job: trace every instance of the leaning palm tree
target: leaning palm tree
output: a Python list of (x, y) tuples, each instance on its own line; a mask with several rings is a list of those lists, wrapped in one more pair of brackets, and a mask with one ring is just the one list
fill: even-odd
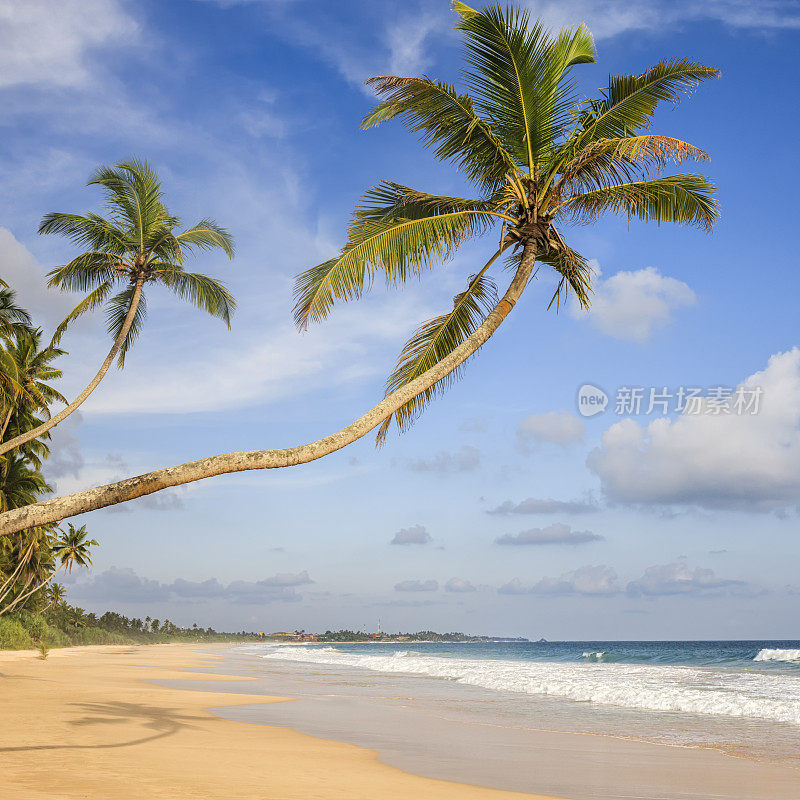
[[(443, 390), (460, 372), (441, 363), (493, 314), (499, 323), (524, 289), (537, 261), (555, 270), (557, 282), (550, 306), (571, 292), (582, 307), (590, 307), (591, 272), (586, 258), (567, 244), (562, 230), (571, 223), (592, 223), (606, 210), (641, 219), (694, 225), (709, 231), (718, 214), (710, 180), (694, 173), (652, 177), (671, 163), (707, 159), (706, 153), (683, 141), (646, 131), (659, 100), (673, 101), (717, 70), (682, 60), (661, 62), (641, 75), (612, 78), (599, 99), (578, 98), (572, 68), (596, 60), (592, 37), (585, 26), (551, 35), (525, 12), (493, 5), (480, 13), (457, 1), (454, 5), (467, 46), (466, 93), (428, 78), (381, 76), (366, 81), (384, 99), (362, 121), (365, 129), (398, 117), (444, 160), (453, 161), (478, 192), (475, 198), (440, 196), (385, 180), (369, 190), (352, 217), (347, 243), (339, 255), (300, 275), (296, 285), (295, 320), (301, 329), (328, 316), (335, 301), (360, 297), (380, 270), (390, 284), (399, 284), (450, 258), (465, 241), (500, 229), (496, 247), (487, 262), (470, 278), (448, 312), (424, 323), (408, 340), (386, 385), (387, 396), (428, 372), (438, 379), (392, 414), (401, 430), (409, 426), (435, 394)], [(505, 253), (516, 272), (511, 301), (499, 306), (491, 269)], [(384, 441), (392, 416), (382, 423), (377, 439)]]
[[(553, 270), (557, 281), (551, 303), (559, 304), (569, 292), (585, 307), (591, 299), (591, 273), (586, 259), (565, 241), (568, 225), (592, 223), (605, 211), (644, 221), (669, 222), (710, 230), (719, 215), (711, 180), (695, 173), (662, 174), (670, 164), (706, 159), (705, 153), (688, 143), (649, 131), (658, 103), (675, 102), (718, 71), (684, 59), (663, 61), (638, 75), (613, 76), (597, 98), (582, 98), (577, 92), (573, 69), (596, 60), (592, 36), (584, 26), (551, 34), (522, 11), (498, 5), (477, 11), (458, 1), (454, 6), (466, 45), (465, 92), (428, 78), (384, 76), (367, 81), (383, 99), (364, 119), (364, 128), (398, 118), (443, 160), (451, 162), (476, 189), (477, 198), (440, 196), (386, 181), (371, 189), (353, 216), (345, 246), (339, 255), (303, 273), (297, 280), (295, 318), (300, 328), (327, 317), (336, 302), (360, 297), (381, 272), (389, 283), (399, 284), (450, 257), (462, 243), (481, 234), (497, 236), (491, 255), (469, 278), (450, 311), (423, 324), (408, 341), (387, 384), (385, 398), (346, 427), (316, 441), (291, 448), (223, 454), (163, 469), (0, 515), (0, 533), (7, 533), (137, 498), (165, 488), (230, 472), (291, 466), (322, 458), (379, 428), (382, 441), (392, 418), (405, 429), (498, 329), (525, 290), (538, 263)], [(490, 271), (502, 260), (514, 273), (502, 297), (498, 299)]]
[(91, 213), (84, 215), (53, 213), (44, 216), (38, 232), (65, 235), (74, 245), (89, 248), (65, 265), (50, 271), (50, 285), (65, 291), (90, 291), (56, 330), (52, 343), (55, 347), (69, 325), (83, 314), (105, 306), (108, 331), (113, 340), (111, 348), (95, 377), (78, 396), (61, 411), (36, 428), (0, 445), (1, 454), (49, 430), (75, 411), (97, 387), (116, 358), (121, 368), (127, 354), (140, 332), (146, 312), (144, 289), (147, 284), (158, 283), (212, 315), (222, 319), (229, 326), (236, 304), (234, 298), (222, 283), (205, 275), (184, 271), (187, 256), (219, 248), (232, 258), (234, 251), (232, 235), (209, 218), (181, 232), (175, 232), (181, 223), (164, 205), (161, 183), (154, 169), (148, 163), (133, 159), (111, 167), (101, 166), (87, 184), (104, 187), (107, 217)]

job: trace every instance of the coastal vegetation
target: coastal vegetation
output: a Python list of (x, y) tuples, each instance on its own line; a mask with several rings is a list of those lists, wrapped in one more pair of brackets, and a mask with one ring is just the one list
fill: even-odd
[[(105, 303), (114, 343), (100, 372), (79, 397), (54, 416), (41, 402), (28, 411), (12, 391), (13, 375), (3, 375), (3, 400), (10, 416), (2, 469), (29, 471), (26, 499), (17, 498), (0, 512), (0, 534), (18, 536), (79, 514), (222, 473), (293, 466), (325, 457), (377, 429), (379, 443), (386, 439), (392, 419), (400, 430), (407, 429), (430, 401), (460, 375), (466, 361), (494, 335), (539, 270), (551, 270), (557, 282), (548, 306), (557, 308), (571, 294), (584, 308), (591, 304), (592, 276), (587, 259), (567, 242), (569, 226), (592, 223), (607, 212), (642, 221), (669, 222), (710, 231), (719, 215), (711, 180), (693, 172), (667, 172), (669, 167), (707, 159), (706, 153), (681, 139), (650, 132), (651, 121), (659, 103), (675, 103), (719, 71), (686, 59), (664, 60), (638, 74), (613, 76), (596, 97), (579, 94), (574, 70), (597, 59), (592, 36), (585, 26), (552, 33), (515, 6), (492, 5), (479, 12), (458, 1), (453, 6), (466, 51), (462, 89), (424, 77), (378, 76), (367, 80), (381, 100), (362, 121), (365, 129), (397, 118), (442, 160), (451, 163), (474, 189), (472, 197), (438, 195), (386, 180), (369, 189), (354, 213), (340, 254), (304, 272), (296, 281), (295, 319), (299, 328), (325, 320), (337, 303), (362, 297), (379, 275), (397, 287), (449, 259), (464, 242), (483, 235), (491, 242), (486, 259), (467, 277), (450, 310), (421, 324), (407, 341), (387, 382), (384, 399), (344, 428), (309, 444), (283, 449), (225, 453), (51, 499), (34, 460), (43, 458), (50, 429), (92, 392), (115, 356), (123, 357), (141, 327), (143, 286), (156, 279), (227, 322), (234, 301), (217, 282), (183, 272), (183, 251), (219, 247), (232, 254), (228, 233), (207, 222), (176, 235), (177, 220), (166, 213), (155, 173), (143, 163), (132, 161), (100, 170), (92, 181), (106, 188), (111, 217), (49, 215), (42, 224), (42, 232), (63, 233), (88, 250), (50, 275), (52, 286), (92, 291), (58, 329), (52, 349), (72, 319)], [(10, 293), (0, 311), (10, 330), (31, 326)], [(43, 348), (51, 362), (64, 353)], [(7, 351), (18, 334), (11, 332), (4, 341)], [(113, 284), (122, 285), (121, 293), (109, 298)]]

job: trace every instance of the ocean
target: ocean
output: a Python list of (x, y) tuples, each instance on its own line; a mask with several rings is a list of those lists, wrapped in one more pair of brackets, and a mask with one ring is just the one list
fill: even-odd
[(800, 641), (585, 642), (379, 643), (338, 643), (333, 645), (254, 645), (240, 649), (267, 662), (293, 662), (295, 674), (323, 677), (327, 686), (335, 685), (338, 692), (402, 698), (406, 702), (437, 708), (439, 713), (503, 726), (600, 734), (680, 745), (710, 747), (738, 755), (800, 762)]

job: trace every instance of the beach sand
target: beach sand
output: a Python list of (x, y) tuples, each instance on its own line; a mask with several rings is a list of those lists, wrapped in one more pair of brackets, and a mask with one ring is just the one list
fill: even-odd
[[(193, 670), (213, 669), (216, 659), (213, 646), (158, 645), (143, 647), (84, 647), (52, 650), (47, 660), (39, 660), (34, 652), (0, 652), (0, 796), (5, 800), (38, 800), (58, 798), (138, 799), (151, 798), (225, 800), (268, 798), (284, 800), (376, 800), (389, 797), (395, 800), (510, 800), (542, 796), (492, 790), (415, 776), (380, 762), (373, 751), (348, 744), (319, 739), (284, 728), (255, 725), (223, 719), (206, 711), (207, 707), (276, 702), (281, 698), (167, 688), (147, 682), (151, 680), (211, 680), (210, 674)], [(224, 681), (238, 678), (221, 674), (213, 678)]]

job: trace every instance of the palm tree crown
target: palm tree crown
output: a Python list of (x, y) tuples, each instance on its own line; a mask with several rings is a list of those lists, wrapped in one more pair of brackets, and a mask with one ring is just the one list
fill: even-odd
[(78, 528), (68, 523), (67, 530), (62, 532), (54, 547), (54, 555), (61, 563), (66, 572), (70, 574), (74, 565), (88, 567), (92, 565), (90, 554), (91, 547), (99, 545), (95, 539), (88, 539), (88, 534), (85, 525)]
[[(211, 219), (206, 219), (179, 233), (175, 232), (181, 221), (169, 212), (164, 205), (161, 183), (154, 169), (146, 162), (133, 159), (111, 167), (101, 166), (87, 184), (104, 187), (108, 216), (53, 213), (44, 216), (39, 228), (39, 233), (56, 233), (66, 236), (72, 243), (89, 249), (65, 265), (49, 272), (50, 285), (68, 291), (91, 291), (68, 316), (57, 330), (54, 340), (58, 341), (69, 323), (81, 315), (105, 304), (109, 334), (115, 339), (119, 336), (133, 303), (136, 285), (157, 282), (214, 316), (221, 318), (229, 326), (236, 302), (223, 284), (212, 278), (183, 270), (185, 257), (196, 252), (221, 248), (231, 259), (234, 254), (233, 240), (229, 233)], [(143, 295), (135, 310), (132, 324), (119, 350), (119, 365), (123, 366), (125, 356), (139, 333), (146, 313), (146, 305)], [(115, 287), (122, 290), (111, 296)]]
[[(367, 80), (383, 100), (364, 117), (364, 129), (397, 117), (443, 160), (451, 161), (478, 190), (478, 198), (439, 196), (384, 180), (368, 191), (353, 215), (346, 244), (339, 255), (301, 274), (295, 285), (295, 321), (301, 329), (328, 316), (335, 301), (356, 298), (369, 288), (380, 269), (390, 284), (400, 284), (433, 264), (447, 260), (464, 241), (500, 228), (497, 250), (455, 299), (452, 310), (421, 325), (408, 341), (386, 386), (387, 396), (432, 369), (470, 337), (498, 305), (495, 284), (487, 273), (503, 253), (519, 275), (523, 259), (529, 276), (534, 259), (554, 269), (558, 279), (551, 306), (571, 292), (583, 307), (590, 306), (591, 274), (587, 259), (566, 243), (561, 230), (570, 224), (589, 223), (608, 211), (647, 221), (680, 223), (709, 231), (719, 215), (710, 179), (693, 173), (660, 175), (669, 164), (706, 160), (706, 153), (679, 139), (650, 133), (648, 128), (659, 101), (673, 101), (719, 71), (685, 60), (662, 61), (640, 75), (612, 77), (598, 98), (580, 99), (572, 74), (574, 66), (595, 62), (595, 45), (585, 25), (551, 34), (524, 11), (498, 5), (477, 11), (458, 1), (453, 4), (466, 47), (465, 92), (428, 78), (381, 76)], [(433, 396), (459, 375), (461, 363), (392, 414), (401, 430), (410, 425)], [(380, 428), (379, 443), (385, 438), (392, 416)]]

